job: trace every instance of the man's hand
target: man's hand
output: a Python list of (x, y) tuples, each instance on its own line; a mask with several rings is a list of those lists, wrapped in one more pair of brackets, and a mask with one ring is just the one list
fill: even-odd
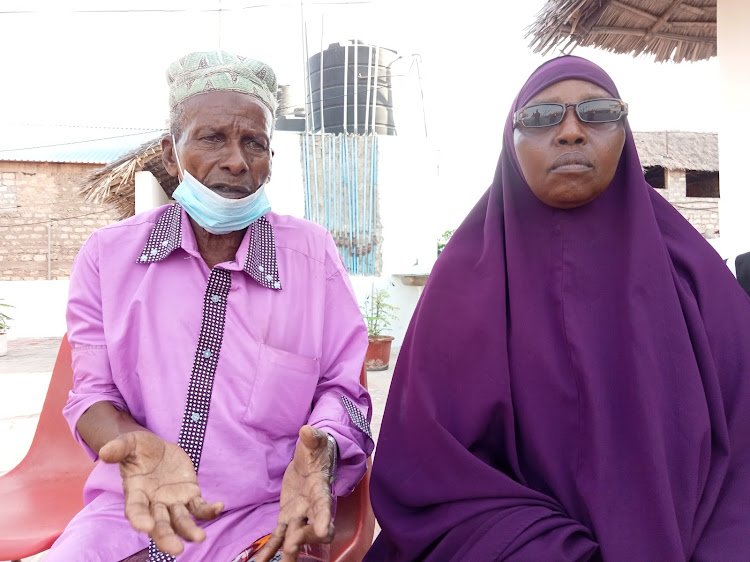
[(100, 459), (107, 463), (119, 463), (125, 497), (125, 515), (136, 530), (147, 533), (162, 552), (175, 555), (183, 551), (182, 539), (193, 542), (202, 542), (205, 538), (205, 532), (192, 520), (191, 515), (200, 520), (213, 520), (223, 509), (223, 504), (219, 502), (208, 504), (201, 496), (193, 463), (181, 447), (166, 441), (148, 431), (131, 431), (107, 443), (99, 451)]
[(282, 483), (278, 523), (267, 543), (255, 557), (256, 562), (268, 562), (280, 548), (283, 548), (282, 562), (292, 562), (297, 560), (300, 547), (305, 544), (318, 543), (329, 543), (333, 540), (334, 532), (331, 513), (332, 500), (330, 492), (330, 473), (336, 451), (329, 442), (325, 433), (307, 425), (299, 430), (299, 439), (292, 461), (285, 471)]

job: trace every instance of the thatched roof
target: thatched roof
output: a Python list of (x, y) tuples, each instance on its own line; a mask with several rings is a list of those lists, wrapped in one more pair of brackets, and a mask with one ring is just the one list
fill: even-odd
[(569, 54), (576, 45), (597, 47), (608, 51), (634, 55), (653, 55), (657, 62), (672, 61), (676, 62), (704, 60), (717, 55), (717, 0), (549, 0), (536, 17), (536, 21), (529, 27), (526, 37), (532, 37), (531, 46), (535, 52), (546, 53), (555, 48), (559, 48)]
[(635, 141), (642, 166), (646, 167), (659, 166), (669, 169), (674, 169), (704, 171), (719, 171), (718, 137), (717, 133), (671, 132), (634, 132)]
[(81, 187), (81, 192), (88, 201), (113, 205), (118, 213), (120, 219), (134, 215), (135, 185), (135, 173), (139, 171), (148, 171), (152, 173), (167, 192), (171, 193), (178, 185), (178, 180), (168, 174), (162, 163), (162, 155), (161, 142), (163, 136), (159, 136), (120, 157), (103, 168), (98, 169), (87, 177)]

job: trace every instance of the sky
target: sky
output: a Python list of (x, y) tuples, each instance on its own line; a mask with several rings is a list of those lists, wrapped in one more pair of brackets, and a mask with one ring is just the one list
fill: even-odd
[[(4, 123), (59, 124), (156, 128), (164, 126), (167, 118), (167, 90), (164, 73), (170, 62), (188, 51), (222, 49), (262, 59), (275, 68), (279, 82), (302, 89), (304, 63), (302, 34), (306, 28), (308, 53), (312, 55), (329, 44), (354, 38), (395, 50), (407, 60), (416, 54), (421, 81), (416, 79), (416, 66), (403, 64), (415, 87), (409, 106), (424, 100), (423, 116), (429, 132), (426, 140), (421, 119), (409, 128), (406, 116), (421, 118), (420, 109), (399, 112), (396, 99), (395, 120), (401, 119), (406, 134), (421, 135), (438, 154), (441, 179), (446, 189), (437, 196), (447, 197), (449, 189), (461, 188), (462, 201), (452, 206), (457, 217), (464, 212), (490, 183), (501, 145), (502, 127), (515, 95), (534, 68), (559, 52), (543, 56), (532, 54), (525, 32), (546, 0), (505, 1), (337, 0), (107, 0), (3, 0), (0, 4), (0, 129)], [(609, 72), (630, 107), (629, 121), (633, 130), (715, 131), (719, 96), (718, 59), (677, 65), (580, 48), (573, 53), (589, 58)]]

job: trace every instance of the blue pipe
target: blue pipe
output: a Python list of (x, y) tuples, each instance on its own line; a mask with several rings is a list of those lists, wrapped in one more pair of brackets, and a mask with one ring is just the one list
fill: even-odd
[(313, 161), (313, 165), (315, 193), (315, 207), (314, 220), (311, 216), (311, 220), (319, 224), (320, 224), (319, 194), (318, 192), (319, 188), (317, 166), (317, 152), (314, 132), (311, 136), (312, 144)]
[(308, 205), (309, 182), (308, 171), (308, 163), (306, 151), (307, 151), (306, 139), (306, 135), (302, 134), (301, 137), (302, 150), (303, 168), (304, 197), (305, 213), (305, 218), (309, 218)]
[(331, 135), (330, 156), (331, 154), (331, 203), (332, 207), (331, 228), (332, 233), (334, 233), (334, 238), (337, 239), (338, 232), (337, 229), (337, 212), (338, 212), (336, 199), (337, 187), (338, 166), (337, 165), (335, 135)]
[(375, 203), (376, 199), (375, 191), (378, 185), (377, 173), (378, 169), (378, 144), (377, 135), (375, 135), (373, 139), (372, 170), (372, 184), (374, 187), (371, 193), (371, 203), (372, 203), (370, 211), (371, 215), (371, 221), (373, 230), (377, 227), (379, 214), (378, 209)]

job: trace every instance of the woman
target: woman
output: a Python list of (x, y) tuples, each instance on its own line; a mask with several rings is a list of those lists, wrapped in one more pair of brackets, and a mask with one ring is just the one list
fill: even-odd
[(401, 350), (377, 446), (371, 490), (373, 507), (383, 529), (366, 560), (547, 560), (749, 560), (750, 551), (750, 302), (709, 244), (665, 200), (646, 184), (627, 119), (627, 109), (607, 73), (584, 59), (567, 55), (540, 66), (523, 86), (506, 121), (503, 148), (492, 185), (453, 236), (433, 270)]

